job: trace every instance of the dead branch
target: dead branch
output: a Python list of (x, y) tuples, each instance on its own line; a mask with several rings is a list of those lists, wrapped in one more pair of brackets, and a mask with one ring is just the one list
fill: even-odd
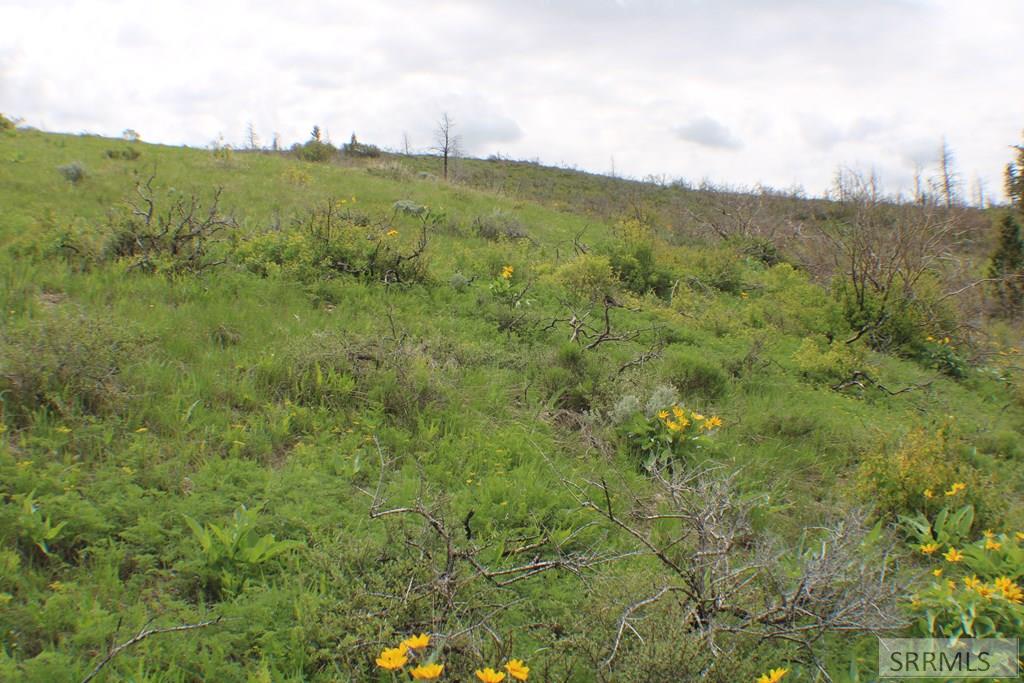
[(115, 657), (123, 651), (154, 635), (161, 634), (187, 631), (206, 627), (217, 624), (222, 620), (222, 616), (217, 616), (215, 619), (169, 627), (148, 628), (150, 621), (133, 637), (121, 644), (110, 648), (106, 655), (82, 681), (82, 683), (87, 683), (96, 677), (103, 668)]

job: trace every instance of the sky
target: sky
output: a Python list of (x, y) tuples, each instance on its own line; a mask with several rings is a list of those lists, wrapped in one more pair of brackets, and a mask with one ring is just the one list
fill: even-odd
[(122, 1), (114, 0), (0, 0), (0, 111), (44, 130), (117, 136), (130, 127), (150, 142), (206, 146), (216, 139), (243, 145), (249, 123), (266, 145), (276, 133), (285, 145), (305, 140), (317, 124), (338, 144), (355, 132), (360, 140), (398, 150), (407, 136), (412, 150), (429, 150), (439, 115), (449, 113), (468, 156), (503, 156), (637, 178), (704, 180), (740, 187), (802, 188), (810, 195), (826, 192), (838, 168), (874, 169), (889, 192), (910, 191), (916, 165), (933, 175), (943, 138), (953, 153), (965, 197), (974, 197), (979, 180), (990, 198), (1002, 196), (1002, 170), (1021, 139), (1024, 122), (1020, 45), (1024, 0), (290, 0)]

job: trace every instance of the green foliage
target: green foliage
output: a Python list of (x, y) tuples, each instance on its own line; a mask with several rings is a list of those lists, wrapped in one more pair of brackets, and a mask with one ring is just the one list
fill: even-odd
[(838, 341), (829, 341), (822, 337), (806, 337), (792, 359), (803, 376), (817, 382), (837, 383), (850, 378), (854, 373), (864, 368), (864, 354), (857, 347)]
[(74, 161), (60, 166), (57, 169), (63, 178), (74, 185), (76, 185), (84, 180), (88, 175), (84, 165), (79, 161)]
[(600, 303), (609, 298), (614, 299), (618, 289), (617, 281), (608, 257), (585, 254), (577, 257), (560, 267), (556, 273), (556, 279), (560, 285), (566, 289), (571, 297), (582, 302)]
[(1005, 170), (1005, 188), (1006, 194), (1010, 199), (1012, 205), (1016, 207), (1024, 207), (1024, 145), (1015, 145), (1016, 153), (1016, 158), (1008, 164)]
[(514, 214), (497, 209), (488, 214), (476, 216), (472, 223), (472, 230), (477, 236), (490, 241), (498, 241), (502, 239), (514, 240), (521, 239), (529, 239), (521, 221)]
[(49, 547), (59, 536), (67, 524), (67, 520), (54, 524), (49, 514), (45, 514), (40, 508), (35, 499), (34, 491), (27, 494), (17, 494), (12, 497), (12, 501), (16, 508), (16, 517), (13, 523), (19, 540), (25, 545), (36, 548), (44, 555), (48, 557), (52, 554)]
[(619, 426), (619, 431), (625, 440), (627, 450), (646, 471), (656, 472), (691, 454), (706, 448), (711, 444), (709, 438), (721, 424), (721, 420), (713, 416), (707, 416), (691, 410), (685, 410), (680, 405), (664, 405), (651, 416), (636, 411)]
[(939, 503), (966, 501), (982, 523), (989, 523), (1001, 514), (988, 494), (993, 485), (961, 455), (964, 445), (952, 424), (946, 423), (935, 429), (914, 428), (902, 439), (896, 443), (874, 448), (862, 460), (857, 475), (857, 489), (862, 498), (874, 506), (879, 515), (895, 517), (905, 516), (920, 510), (928, 513), (936, 509)]
[(913, 516), (900, 516), (898, 520), (909, 536), (919, 545), (937, 544), (941, 546), (962, 546), (965, 540), (969, 538), (974, 521), (974, 506), (967, 504), (953, 511), (948, 507), (943, 507), (935, 516), (934, 521), (930, 520), (922, 511)]
[[(362, 143), (358, 142), (353, 132), (350, 142), (343, 145), (342, 150), (345, 156), (356, 158), (375, 158), (380, 157), (381, 151), (377, 146), (370, 144)], [(309, 159), (312, 160), (320, 160), (318, 159)]]
[[(26, 129), (5, 136), (0, 169), (0, 402), (0, 679), (81, 681), (102, 653), (159, 614), (161, 626), (225, 616), (216, 628), (157, 636), (111, 660), (105, 675), (112, 680), (374, 680), (376, 647), (422, 631), (444, 635), (455, 679), (522, 653), (537, 680), (591, 681), (609, 654), (623, 610), (675, 579), (613, 527), (581, 512), (576, 486), (606, 480), (612, 510), (625, 516), (633, 500), (669, 505), (642, 470), (645, 460), (685, 478), (703, 466), (734, 471), (743, 500), (763, 500), (751, 519), (784, 559), (777, 578), (808, 557), (801, 529), (820, 523), (823, 511), (876, 503), (887, 519), (974, 505), (978, 527), (1020, 528), (1022, 476), (1013, 465), (1024, 406), (1011, 400), (1015, 357), (992, 356), (992, 372), (971, 371), (965, 382), (930, 372), (927, 348), (974, 358), (966, 339), (938, 344), (960, 324), (941, 306), (939, 280), (919, 284), (914, 343), (869, 359), (887, 386), (931, 385), (905, 394), (842, 395), (802, 380), (793, 356), (812, 337), (815, 362), (839, 351), (822, 340), (853, 336), (841, 302), (799, 269), (778, 263), (766, 244), (705, 244), (670, 221), (692, 192), (513, 162), (462, 159), (459, 184), (436, 183), (434, 157), (403, 156), (401, 171), (373, 173), (390, 162), (307, 164), (289, 155), (232, 153), (136, 144), (161, 173), (153, 194), (159, 218), (195, 188), (223, 187), (218, 215), (238, 219), (204, 243), (199, 268), (177, 267), (157, 217), (142, 235), (161, 247), (141, 251), (118, 226), (133, 210), (116, 204), (125, 195), (146, 213), (123, 160), (105, 155), (130, 143), (91, 136), (59, 136)], [(750, 680), (778, 665), (804, 676), (796, 647), (728, 638), (717, 642), (734, 656), (716, 657), (674, 598), (639, 609), (622, 642), (606, 678), (634, 682), (658, 679)], [(571, 342), (565, 303), (569, 289), (581, 293), (578, 313), (599, 324), (602, 298), (613, 295), (612, 328), (638, 334), (591, 348)], [(962, 561), (946, 573), (1014, 572), (1010, 532), (995, 534), (999, 552), (965, 541)], [(843, 636), (822, 637), (819, 659), (835, 680), (872, 645)], [(387, 508), (421, 504), (450, 532), (456, 557), (449, 573), (447, 545), (419, 516), (369, 516), (375, 493)], [(958, 432), (941, 446), (898, 439), (908, 425), (932, 423), (955, 413)], [(579, 571), (570, 564), (495, 587), (519, 572), (483, 577), (464, 557), (502, 572), (532, 563), (601, 560)], [(90, 176), (73, 189), (53, 168), (80, 158)], [(697, 409), (723, 415), (725, 429), (691, 433)], [(825, 202), (793, 200), (811, 224), (833, 209)], [(686, 405), (687, 430), (672, 430), (657, 412)], [(673, 304), (656, 296), (658, 273), (671, 274)], [(734, 545), (738, 563), (757, 560), (760, 543)], [(896, 545), (891, 552), (906, 568), (920, 552)], [(1019, 346), (1013, 325), (1002, 321), (1002, 346)], [(843, 563), (843, 572), (875, 560), (863, 553)], [(668, 518), (653, 525), (657, 541), (678, 522)], [(209, 215), (209, 192), (199, 190), (197, 215)], [(767, 199), (761, 216), (768, 226), (778, 219)], [(590, 255), (567, 258), (575, 238)], [(669, 553), (685, 559), (693, 549), (680, 542)], [(757, 599), (771, 587), (755, 582), (746, 588)], [(638, 219), (604, 224), (627, 210)], [(484, 630), (510, 635), (500, 646)], [(473, 235), (475, 218), (492, 225)], [(238, 506), (260, 501), (259, 515)], [(430, 248), (414, 257), (425, 232)], [(956, 481), (968, 488), (945, 496)]]
[(4, 415), (18, 424), (27, 424), (40, 409), (67, 418), (80, 414), (103, 415), (121, 409), (130, 395), (130, 389), (122, 379), (122, 370), (137, 358), (143, 344), (142, 338), (121, 324), (110, 320), (88, 316), (79, 311), (58, 309), (35, 321), (0, 331), (0, 397)]
[(302, 542), (291, 540), (275, 540), (274, 534), (258, 535), (256, 528), (258, 510), (249, 510), (243, 505), (236, 510), (229, 525), (222, 526), (212, 523), (201, 525), (189, 515), (184, 517), (200, 550), (201, 564), (201, 577), (205, 586), (215, 597), (232, 596), (245, 589), (249, 580), (258, 574), (263, 566), (286, 552), (303, 546)]
[(0, 132), (14, 131), (16, 127), (14, 121), (9, 118), (2, 113), (0, 113)]
[(133, 161), (139, 158), (141, 153), (136, 146), (126, 146), (121, 148), (112, 148), (105, 151), (104, 156), (109, 159), (118, 160)]
[(687, 401), (699, 399), (710, 400), (721, 398), (729, 387), (729, 376), (723, 368), (709, 359), (697, 349), (674, 347), (666, 353), (662, 362), (662, 379), (676, 388)]
[(1024, 308), (1024, 241), (1021, 236), (1021, 226), (1018, 218), (1014, 213), (1006, 212), (999, 223), (999, 235), (997, 245), (989, 266), (988, 277), (1000, 279), (992, 285), (997, 301), (999, 314), (1008, 317), (1017, 317)]
[(709, 249), (701, 253), (697, 260), (697, 270), (696, 275), (702, 285), (712, 287), (723, 292), (738, 294), (744, 289), (742, 261), (732, 249)]
[(428, 231), (433, 230), (445, 218), (441, 212), (426, 210), (418, 215), (415, 228), (405, 231), (384, 225), (370, 225), (370, 216), (352, 209), (347, 200), (328, 200), (310, 209), (303, 215), (295, 219), (293, 227), (286, 230), (275, 230), (249, 236), (237, 242), (233, 251), (233, 259), (246, 269), (263, 277), (279, 277), (309, 283), (348, 275), (371, 281), (400, 282), (422, 282), (429, 276), (425, 253), (428, 242)]
[(300, 160), (313, 163), (323, 163), (331, 161), (337, 158), (338, 152), (337, 148), (328, 142), (324, 142), (316, 139), (312, 139), (300, 145), (296, 144), (292, 149), (293, 154)]

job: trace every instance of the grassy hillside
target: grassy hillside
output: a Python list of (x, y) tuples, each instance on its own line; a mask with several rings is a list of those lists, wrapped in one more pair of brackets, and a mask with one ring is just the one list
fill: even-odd
[[(524, 659), (533, 681), (751, 680), (777, 666), (790, 669), (790, 680), (865, 680), (874, 668), (873, 629), (907, 634), (924, 627), (931, 604), (939, 625), (957, 623), (947, 605), (970, 606), (976, 593), (944, 584), (962, 574), (1019, 580), (1024, 407), (1013, 375), (1021, 356), (1009, 331), (985, 345), (944, 328), (917, 329), (918, 345), (881, 353), (857, 335), (837, 293), (791, 255), (752, 251), (750, 240), (723, 240), (664, 217), (700, 214), (706, 193), (678, 191), (669, 212), (650, 186), (507, 162), (466, 161), (463, 183), (437, 180), (436, 160), (398, 157), (358, 164), (304, 162), (287, 155), (229, 153), (17, 130), (0, 137), (0, 544), (0, 679), (78, 682), (103, 663), (97, 681), (398, 681), (374, 662), (383, 649), (425, 632), (432, 642), (406, 659), (445, 663), (444, 680), (470, 680), (475, 670)], [(899, 516), (969, 505), (974, 517), (940, 539), (941, 553), (918, 551), (928, 540), (897, 524)], [(1010, 592), (979, 608), (1001, 633), (1020, 635), (1022, 611)], [(198, 628), (151, 635), (103, 660), (148, 626)], [(978, 556), (941, 565), (953, 545), (979, 547)], [(829, 219), (827, 204), (785, 200), (816, 218)], [(1001, 549), (984, 548), (986, 529), (1004, 535)]]

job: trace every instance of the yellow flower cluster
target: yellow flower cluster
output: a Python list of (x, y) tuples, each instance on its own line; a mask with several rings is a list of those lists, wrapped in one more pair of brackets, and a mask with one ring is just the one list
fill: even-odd
[(789, 670), (788, 668), (775, 668), (777, 669), (772, 669), (768, 672), (762, 675), (757, 679), (756, 683), (778, 683), (788, 674)]
[[(525, 666), (524, 661), (517, 659), (511, 659), (506, 663), (504, 667), (510, 677), (517, 681), (528, 681), (529, 667)], [(483, 683), (501, 683), (505, 678), (506, 674), (488, 667), (483, 669), (479, 669), (475, 671), (476, 678)]]
[[(430, 645), (430, 636), (424, 633), (406, 638), (396, 648), (385, 648), (376, 659), (376, 663), (380, 668), (390, 671), (396, 671), (404, 668), (409, 662), (410, 656), (417, 657)], [(442, 675), (445, 665), (431, 662), (412, 667), (409, 672), (414, 680), (436, 680)]]
[(509, 280), (513, 277), (514, 270), (513, 266), (509, 265), (505, 265), (502, 269), (500, 275), (501, 279)]
[(673, 405), (670, 409), (661, 410), (657, 414), (658, 418), (670, 432), (682, 432), (692, 425), (697, 426), (700, 431), (711, 431), (722, 426), (722, 419), (716, 416), (707, 417), (697, 412), (692, 411), (688, 414), (684, 409), (677, 405)]
[(944, 492), (944, 495), (948, 497), (954, 496), (966, 489), (966, 483), (962, 482), (956, 482), (951, 485), (950, 489), (949, 489)]
[[(983, 582), (977, 576), (963, 577), (965, 589), (976, 593), (981, 597), (988, 599), (995, 597), (1000, 597), (1015, 604), (1024, 604), (1024, 590), (1011, 579), (1005, 576), (997, 578), (990, 584)], [(949, 582), (949, 590), (955, 590), (955, 583)]]
[[(405, 638), (396, 648), (385, 648), (375, 660), (378, 667), (392, 672), (404, 669), (411, 659), (422, 657), (431, 640), (428, 634), (423, 633)], [(431, 681), (439, 679), (444, 671), (444, 664), (433, 662), (428, 662), (412, 667), (408, 672), (413, 680)], [(504, 666), (508, 676), (517, 681), (527, 681), (530, 669), (520, 659), (511, 659)], [(506, 674), (489, 667), (475, 671), (476, 678), (483, 683), (500, 683), (505, 680)]]

